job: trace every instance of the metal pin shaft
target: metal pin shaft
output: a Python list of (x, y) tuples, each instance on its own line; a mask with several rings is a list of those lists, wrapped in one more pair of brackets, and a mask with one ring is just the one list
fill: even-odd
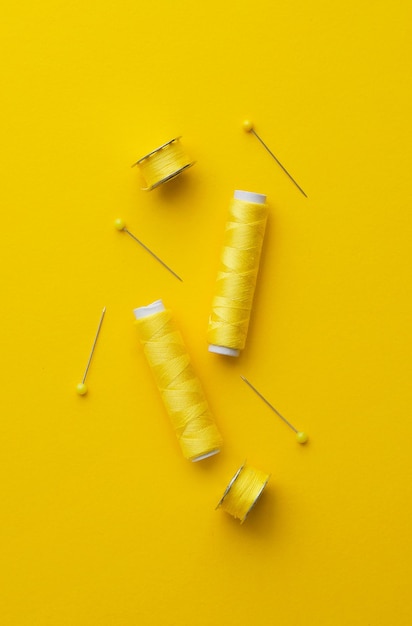
[(269, 148), (267, 145), (256, 132), (253, 127), (250, 130), (263, 146), (274, 159), (279, 166), (280, 166), (283, 171), (306, 198), (308, 197), (307, 195), (299, 185), (296, 181), (286, 169), (274, 154)]
[(106, 307), (104, 307), (102, 311), (102, 312), (96, 333), (90, 353), (86, 368), (82, 379), (82, 384), (84, 384), (86, 379), (87, 374), (90, 366), (93, 355), (99, 335), (104, 317), (106, 311)]
[(141, 246), (150, 254), (166, 269), (174, 276), (180, 281), (183, 282), (182, 278), (176, 273), (163, 261), (149, 248), (140, 240), (132, 233), (125, 227), (122, 230), (126, 233), (133, 239)]
[(241, 378), (263, 401), (287, 424), (297, 435), (298, 431), (277, 409), (276, 409), (245, 377), (241, 375)]

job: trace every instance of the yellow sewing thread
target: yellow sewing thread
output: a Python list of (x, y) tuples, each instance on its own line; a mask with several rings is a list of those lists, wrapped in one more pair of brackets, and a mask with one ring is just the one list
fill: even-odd
[(146, 185), (143, 189), (147, 191), (153, 189), (177, 176), (186, 169), (195, 164), (185, 153), (180, 143), (180, 136), (166, 143), (140, 159), (134, 165), (138, 166)]
[(230, 207), (229, 218), (226, 225), (224, 242), (220, 265), (217, 278), (214, 298), (208, 328), (209, 351), (236, 357), (245, 345), (255, 289), (268, 211), (266, 203), (266, 196), (242, 191), (235, 191)]
[(269, 475), (259, 470), (249, 467), (244, 464), (238, 470), (231, 480), (216, 508), (220, 507), (235, 518), (239, 519), (243, 523), (251, 510), (254, 506), (262, 493), (270, 477)]
[(174, 429), (184, 456), (191, 461), (197, 461), (219, 452), (222, 440), (205, 398), (201, 384), (194, 372), (180, 333), (173, 325), (171, 311), (165, 310), (161, 300), (134, 311), (138, 333), (148, 362), (152, 370), (155, 380)]

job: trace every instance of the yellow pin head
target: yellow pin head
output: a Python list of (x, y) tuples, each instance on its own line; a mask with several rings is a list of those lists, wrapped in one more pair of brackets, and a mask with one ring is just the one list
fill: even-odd
[(118, 218), (114, 221), (114, 225), (117, 230), (121, 231), (125, 229), (126, 225), (123, 219), (119, 218)]
[(243, 128), (245, 131), (246, 132), (251, 132), (253, 129), (253, 122), (249, 120), (244, 120), (243, 123)]
[(88, 390), (87, 385), (84, 383), (78, 383), (76, 387), (76, 391), (78, 395), (82, 395), (81, 396), (86, 394)]
[(305, 432), (301, 431), (300, 431), (296, 433), (296, 438), (299, 444), (305, 444), (308, 440), (308, 436)]

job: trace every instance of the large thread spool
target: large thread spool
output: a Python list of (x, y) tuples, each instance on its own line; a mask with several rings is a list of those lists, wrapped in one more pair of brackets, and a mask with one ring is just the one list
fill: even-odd
[(219, 452), (222, 443), (222, 439), (210, 410), (200, 382), (193, 369), (180, 333), (173, 324), (171, 312), (165, 309), (162, 301), (158, 300), (151, 304), (134, 310), (135, 322), (145, 355), (153, 373), (156, 383), (173, 426), (184, 457), (195, 462), (211, 456)]
[(270, 477), (270, 475), (249, 466), (243, 464), (237, 471), (229, 483), (223, 495), (216, 508), (220, 507), (228, 513), (239, 520), (242, 524), (260, 497)]
[(260, 260), (268, 212), (265, 195), (236, 190), (229, 211), (229, 217), (226, 225), (224, 242), (217, 279), (211, 314), (209, 319), (208, 332), (209, 351), (230, 356), (238, 356), (245, 346)]
[(185, 153), (180, 143), (180, 136), (173, 139), (157, 148), (137, 161), (133, 166), (138, 166), (146, 185), (143, 190), (149, 191), (174, 178), (195, 163)]

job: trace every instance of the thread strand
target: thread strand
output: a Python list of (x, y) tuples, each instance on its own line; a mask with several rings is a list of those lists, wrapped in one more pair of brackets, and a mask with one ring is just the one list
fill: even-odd
[(234, 517), (238, 519), (243, 523), (261, 495), (270, 477), (269, 475), (262, 471), (243, 464), (239, 469), (231, 480), (218, 506)]
[(179, 141), (179, 137), (165, 144), (145, 157), (144, 157), (134, 164), (138, 166), (146, 185), (145, 190), (151, 190), (179, 175), (183, 171), (194, 164), (191, 160), (185, 153)]
[(222, 440), (208, 405), (200, 382), (194, 371), (179, 331), (174, 327), (170, 311), (164, 310), (136, 320), (137, 331), (148, 362), (151, 368), (158, 388), (185, 458), (195, 461), (219, 452)]
[(209, 319), (208, 334), (209, 350), (216, 351), (212, 347), (221, 346), (238, 351), (245, 347), (257, 277), (267, 217), (267, 207), (266, 203), (249, 202), (235, 198), (231, 202), (226, 228), (220, 266), (217, 277), (211, 315)]

